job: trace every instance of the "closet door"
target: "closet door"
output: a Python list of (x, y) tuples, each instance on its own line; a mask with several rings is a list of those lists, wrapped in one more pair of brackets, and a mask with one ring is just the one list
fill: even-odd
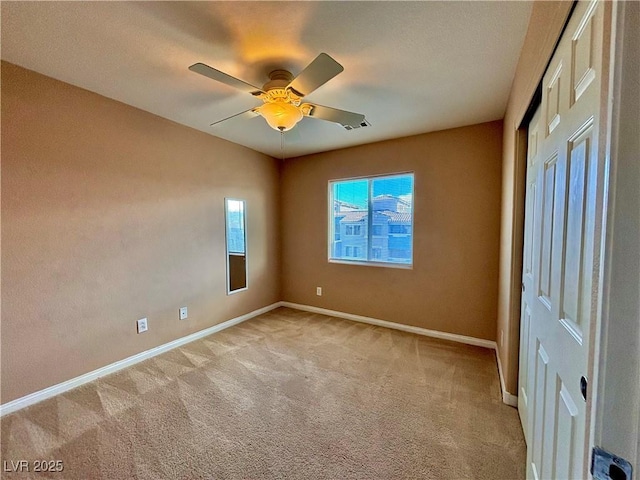
[(521, 362), (519, 403), (527, 437), (527, 477), (534, 479), (588, 479), (587, 467), (588, 437), (587, 413), (590, 336), (596, 317), (605, 160), (599, 153), (599, 132), (603, 25), (603, 2), (584, 1), (578, 3), (543, 79), (542, 105), (530, 125), (525, 226), (525, 242), (523, 280)]

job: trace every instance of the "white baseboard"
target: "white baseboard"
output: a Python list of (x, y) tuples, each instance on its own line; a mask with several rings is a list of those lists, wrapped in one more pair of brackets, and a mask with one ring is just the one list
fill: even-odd
[(518, 399), (517, 395), (514, 395), (506, 391), (506, 385), (503, 373), (500, 357), (498, 352), (496, 349), (496, 355), (499, 375), (501, 387), (502, 397), (502, 402), (513, 407), (518, 407)]
[[(408, 332), (417, 334), (496, 350), (496, 343), (489, 340), (438, 331), (352, 314), (316, 307), (281, 301), (205, 329), (134, 355), (74, 378), (6, 403), (0, 406), (0, 417), (37, 403), (82, 385), (173, 349), (225, 329), (272, 310), (281, 306), (345, 319)], [(502, 393), (502, 399), (505, 404), (517, 407), (517, 396), (510, 394), (506, 390), (500, 359), (496, 352), (497, 361)]]
[(359, 315), (352, 314), (316, 307), (287, 302), (280, 302), (281, 306), (345, 319), (408, 332), (430, 337), (442, 339), (496, 350), (496, 343), (493, 341), (467, 336), (432, 330), (422, 328), (373, 318)]
[(220, 331), (272, 310), (280, 306), (282, 302), (277, 302), (273, 304), (256, 310), (205, 329), (183, 337), (134, 355), (82, 375), (6, 403), (0, 406), (0, 417), (16, 411), (72, 389), (150, 358), (175, 348)]

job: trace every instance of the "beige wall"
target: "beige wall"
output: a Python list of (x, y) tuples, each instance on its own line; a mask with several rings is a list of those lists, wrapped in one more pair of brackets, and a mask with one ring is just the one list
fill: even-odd
[[(153, 347), (280, 300), (279, 217), (279, 163), (274, 159), (78, 88), (2, 62), (2, 300), (1, 403), (9, 401)], [(224, 196), (247, 199), (249, 275), (250, 289), (228, 297), (225, 292)], [(149, 332), (136, 335), (135, 320), (148, 316)], [(178, 307), (189, 306), (189, 319), (178, 321)]]
[[(502, 121), (497, 121), (303, 157), (285, 162), (282, 174), (282, 244), (283, 300), (452, 333), (493, 340), (496, 332), (502, 138)], [(327, 263), (328, 180), (405, 171), (415, 171), (415, 199), (414, 268), (410, 270)], [(323, 297), (316, 296), (316, 286), (323, 286)]]
[(566, 1), (555, 2), (536, 1), (533, 6), (529, 26), (516, 70), (504, 119), (504, 129), (502, 163), (502, 205), (500, 251), (500, 271), (497, 339), (504, 335), (504, 343), (498, 342), (498, 352), (503, 368), (507, 391), (515, 395), (517, 391), (519, 337), (520, 291), (522, 263), (523, 196), (524, 163), (516, 160), (517, 156), (516, 141), (518, 128), (537, 88), (572, 6), (572, 2)]

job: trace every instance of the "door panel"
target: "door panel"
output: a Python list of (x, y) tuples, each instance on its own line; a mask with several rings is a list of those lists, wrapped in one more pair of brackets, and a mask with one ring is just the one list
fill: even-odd
[(542, 214), (540, 228), (540, 252), (538, 257), (539, 261), (538, 286), (538, 295), (541, 302), (551, 311), (551, 291), (553, 279), (552, 274), (553, 241), (554, 227), (557, 222), (555, 218), (556, 210), (555, 205), (555, 201), (557, 194), (556, 185), (558, 153), (554, 153), (552, 157), (544, 163), (542, 175), (541, 189), (542, 193), (542, 203), (541, 208)]
[(547, 134), (551, 134), (556, 127), (560, 124), (560, 110), (562, 97), (560, 89), (564, 86), (561, 82), (562, 72), (562, 62), (559, 62), (553, 75), (546, 87), (546, 104)]
[(523, 255), (523, 286), (521, 324), (519, 408), (527, 440), (527, 477), (543, 479), (587, 479), (586, 406), (580, 388), (580, 379), (587, 376), (589, 365), (589, 338), (595, 318), (595, 298), (598, 282), (598, 239), (603, 201), (604, 160), (598, 153), (599, 116), (603, 26), (602, 2), (579, 2), (543, 78), (541, 106), (530, 123), (525, 208), (525, 241)]
[[(522, 337), (520, 352), (521, 358), (529, 358), (529, 348), (528, 341), (524, 340), (529, 338), (531, 314), (531, 311), (526, 302), (523, 302), (523, 311), (521, 315), (521, 339)], [(523, 417), (522, 408), (527, 408), (528, 404), (528, 391), (527, 387), (528, 377), (528, 373), (527, 369), (522, 369), (520, 379), (519, 401), (523, 401), (523, 407), (518, 406), (521, 411), (521, 420), (526, 437), (527, 426), (526, 417)]]
[(587, 208), (589, 160), (592, 156), (590, 150), (592, 127), (590, 122), (586, 128), (581, 130), (575, 138), (569, 142), (565, 235), (564, 243), (565, 253), (562, 268), (564, 272), (563, 277), (561, 322), (581, 345), (583, 341), (583, 329), (581, 323), (589, 314), (583, 310), (585, 301), (589, 301), (590, 292), (588, 290), (589, 277), (586, 273), (588, 268), (586, 246)]
[(554, 440), (555, 444), (554, 453), (556, 458), (553, 467), (553, 471), (550, 478), (573, 478), (572, 472), (573, 456), (576, 453), (571, 450), (571, 447), (574, 443), (574, 438), (576, 427), (576, 418), (579, 412), (575, 402), (568, 390), (559, 377), (556, 377), (556, 416)]
[(535, 472), (542, 473), (541, 468), (544, 463), (545, 439), (549, 437), (545, 432), (545, 420), (547, 417), (545, 410), (547, 405), (546, 399), (547, 395), (548, 371), (548, 367), (549, 357), (538, 339), (537, 344), (535, 362), (535, 372), (533, 388), (534, 396), (534, 402), (532, 406), (533, 412), (533, 421), (532, 438), (540, 440), (530, 445), (532, 465)]

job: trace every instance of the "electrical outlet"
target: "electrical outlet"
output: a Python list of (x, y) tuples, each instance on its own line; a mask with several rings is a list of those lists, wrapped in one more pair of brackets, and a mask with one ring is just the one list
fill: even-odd
[(317, 296), (322, 296), (322, 287), (318, 287), (317, 286), (316, 291)]
[(179, 310), (179, 316), (180, 320), (183, 320), (187, 318), (188, 316), (188, 310), (186, 306), (185, 307), (181, 307)]
[(144, 332), (148, 330), (147, 318), (143, 318), (138, 320), (137, 321), (137, 331), (139, 334)]

